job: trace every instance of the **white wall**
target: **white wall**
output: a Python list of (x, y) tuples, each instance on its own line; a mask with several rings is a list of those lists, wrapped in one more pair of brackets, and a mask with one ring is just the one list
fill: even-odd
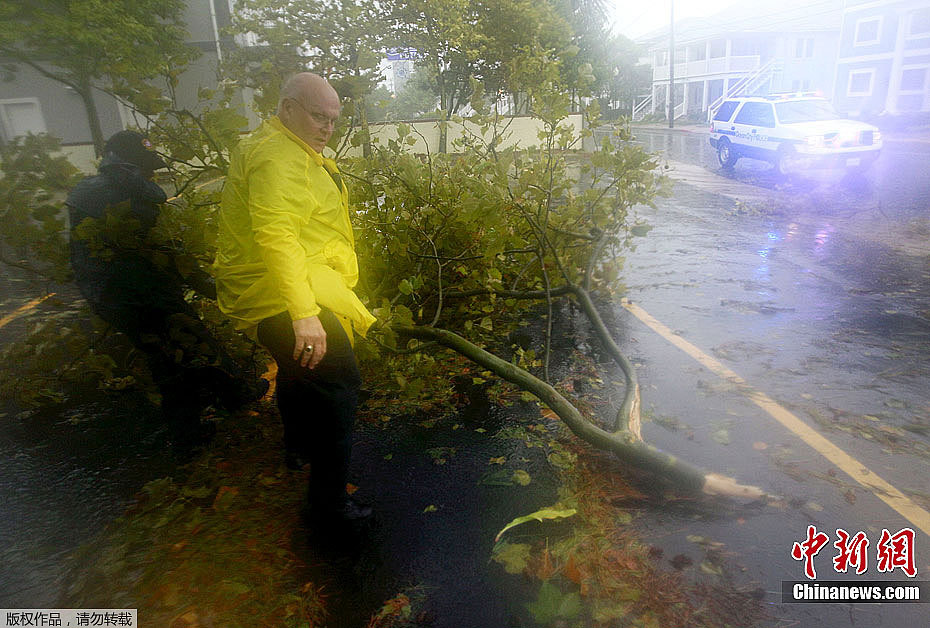
[[(543, 127), (541, 120), (527, 116), (519, 116), (502, 120), (499, 130), (504, 140), (497, 146), (501, 149), (516, 146), (523, 148), (541, 144), (537, 134)], [(410, 128), (410, 137), (415, 138), (415, 143), (409, 148), (414, 154), (439, 153), (440, 122), (436, 121), (405, 122)], [(466, 120), (464, 123), (448, 122), (447, 147), (448, 152), (454, 152), (453, 142), (467, 134), (481, 135), (480, 127)], [(384, 144), (392, 139), (396, 141), (398, 122), (370, 124), (370, 129), (373, 141)], [(572, 149), (581, 150), (581, 131), (583, 127), (583, 114), (572, 114), (563, 122), (573, 127), (573, 135), (579, 140)], [(362, 147), (347, 150), (346, 156), (362, 156)], [(489, 140), (491, 135), (489, 131), (484, 140)]]

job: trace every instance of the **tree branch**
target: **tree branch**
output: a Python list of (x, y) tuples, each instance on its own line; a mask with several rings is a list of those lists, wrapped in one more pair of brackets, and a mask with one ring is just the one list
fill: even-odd
[(467, 291), (451, 292), (445, 292), (445, 299), (456, 298), (469, 298), (477, 296), (484, 296), (493, 295), (502, 298), (508, 298), (526, 300), (539, 300), (544, 299), (548, 296), (555, 297), (563, 296), (574, 293), (574, 288), (569, 286), (563, 286), (548, 290), (530, 291), (502, 290), (480, 289)]
[(637, 439), (634, 435), (624, 429), (611, 433), (604, 430), (585, 418), (574, 405), (550, 385), (522, 369), (482, 349), (458, 335), (446, 330), (416, 326), (395, 326), (394, 331), (403, 336), (434, 341), (457, 352), (506, 380), (533, 394), (553, 410), (575, 435), (595, 447), (611, 452), (638, 467), (653, 471), (672, 481), (687, 492), (758, 499), (766, 494), (757, 487), (741, 485), (731, 478), (705, 472)]

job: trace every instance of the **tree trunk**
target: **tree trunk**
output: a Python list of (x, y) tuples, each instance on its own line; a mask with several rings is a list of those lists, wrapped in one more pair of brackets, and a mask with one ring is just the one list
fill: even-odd
[(367, 111), (365, 99), (362, 97), (355, 102), (356, 112), (359, 122), (364, 134), (364, 141), (362, 146), (363, 150), (363, 155), (366, 159), (371, 157), (372, 151), (372, 145), (369, 126), (367, 116)]
[(439, 143), (438, 152), (443, 153), (447, 153), (447, 127), (448, 115), (445, 113), (450, 104), (451, 97), (446, 91), (444, 77), (441, 69), (438, 74), (437, 79), (440, 95), (440, 109), (445, 117), (439, 124)]
[(93, 97), (93, 88), (87, 79), (81, 78), (77, 91), (83, 102), (91, 133), (91, 136), (95, 151), (97, 157), (103, 156), (105, 141), (100, 123), (97, 109)]
[(671, 481), (681, 489), (692, 494), (698, 493), (755, 499), (764, 497), (765, 493), (760, 488), (738, 484), (734, 479), (701, 470), (638, 439), (635, 434), (625, 428), (612, 433), (601, 428), (585, 418), (576, 407), (550, 385), (522, 369), (482, 349), (458, 335), (446, 330), (417, 326), (397, 326), (393, 328), (399, 335), (433, 341), (457, 352), (506, 380), (533, 394), (553, 410), (575, 435), (597, 448), (611, 452), (635, 466), (649, 470)]

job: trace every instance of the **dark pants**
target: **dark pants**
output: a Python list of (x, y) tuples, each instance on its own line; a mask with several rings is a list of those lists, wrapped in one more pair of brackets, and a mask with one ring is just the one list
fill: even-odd
[(205, 407), (217, 402), (233, 410), (256, 397), (256, 384), (226, 352), (184, 298), (184, 287), (179, 278), (169, 273), (160, 272), (144, 259), (120, 259), (106, 277), (94, 278), (99, 285), (79, 280), (78, 284), (95, 313), (128, 337), (135, 347), (147, 355), (150, 371), (162, 397), (162, 411), (176, 438), (195, 437), (201, 433), (200, 414)]
[(311, 468), (309, 499), (315, 511), (320, 514), (338, 511), (344, 502), (351, 452), (353, 428), (361, 379), (349, 339), (335, 315), (324, 309), (318, 316), (326, 333), (327, 352), (313, 371), (303, 367), (293, 357), (295, 341), (291, 318), (287, 312), (263, 320), (258, 327), (258, 338), (276, 360), (278, 367), (276, 383), (277, 401), (284, 427), (285, 446), (288, 453), (310, 460)]

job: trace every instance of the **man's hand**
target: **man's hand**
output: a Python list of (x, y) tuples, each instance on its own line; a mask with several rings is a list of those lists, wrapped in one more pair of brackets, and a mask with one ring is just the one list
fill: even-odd
[[(300, 362), (301, 367), (314, 368), (326, 354), (326, 333), (320, 321), (318, 316), (313, 316), (292, 321), (295, 337), (295, 344), (293, 356), (295, 360)], [(304, 350), (308, 347), (312, 347), (312, 351)]]

